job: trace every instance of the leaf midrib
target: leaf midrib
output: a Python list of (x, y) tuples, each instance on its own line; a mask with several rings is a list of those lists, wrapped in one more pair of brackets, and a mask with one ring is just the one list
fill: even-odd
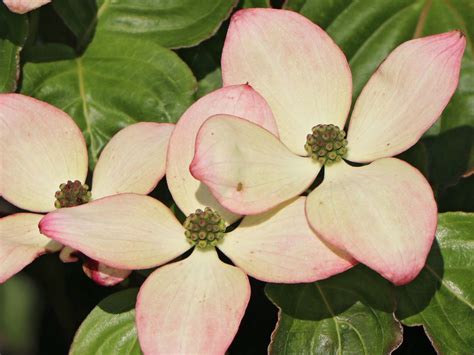
[(474, 306), (472, 305), (465, 299), (459, 295), (446, 283), (444, 279), (439, 276), (427, 263), (425, 267), (433, 276), (436, 279), (446, 288), (449, 292), (450, 293), (461, 302), (463, 303), (472, 309), (474, 309)]
[(342, 348), (340, 332), (338, 322), (336, 317), (325, 296), (318, 283), (314, 283), (314, 284), (320, 294), (325, 305), (331, 315), (332, 318), (335, 324), (335, 328), (337, 336), (338, 342), (338, 354), (342, 354)]

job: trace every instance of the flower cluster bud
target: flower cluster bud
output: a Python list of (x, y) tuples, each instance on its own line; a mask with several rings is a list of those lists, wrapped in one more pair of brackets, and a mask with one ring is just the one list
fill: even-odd
[(87, 184), (82, 184), (80, 181), (76, 180), (74, 182), (69, 180), (67, 183), (64, 183), (59, 186), (59, 190), (55, 194), (56, 201), (55, 202), (55, 207), (59, 209), (59, 208), (79, 206), (88, 202), (91, 200), (91, 193)]
[(218, 242), (222, 240), (225, 235), (226, 225), (224, 220), (218, 212), (214, 211), (207, 206), (204, 211), (197, 209), (195, 213), (190, 214), (186, 219), (183, 225), (186, 230), (185, 233), (186, 238), (191, 245), (195, 245), (200, 248), (205, 248), (209, 246), (216, 246)]
[(326, 124), (319, 124), (312, 128), (312, 133), (307, 135), (307, 141), (305, 145), (305, 149), (313, 160), (317, 161), (323, 165), (329, 165), (341, 161), (347, 152), (347, 147), (346, 133), (338, 127), (332, 124), (324, 125)]

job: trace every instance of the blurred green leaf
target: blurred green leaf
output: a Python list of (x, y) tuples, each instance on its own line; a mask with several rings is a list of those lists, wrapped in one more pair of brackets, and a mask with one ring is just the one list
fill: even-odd
[(191, 48), (186, 48), (178, 50), (178, 53), (183, 60), (187, 63), (192, 70), (198, 81), (198, 89), (196, 93), (196, 97), (197, 99), (217, 89), (222, 87), (222, 81), (220, 65), (221, 55), (228, 27), (228, 21), (226, 21), (214, 36), (200, 44), (199, 46)]
[(108, 355), (109, 354), (142, 354), (138, 341), (137, 332), (135, 325), (135, 306), (138, 289), (130, 289), (118, 292), (106, 298), (102, 301), (94, 308), (81, 325), (76, 334), (69, 353), (71, 355), (98, 354)]
[(81, 45), (87, 44), (92, 38), (97, 12), (97, 7), (96, 0), (83, 0), (79, 1), (71, 0), (54, 0), (52, 4), (56, 12), (81, 43)]
[(441, 118), (427, 134), (437, 134), (448, 129), (462, 125), (474, 125), (474, 56), (472, 39), (474, 38), (474, 2), (470, 0), (404, 0), (384, 1), (362, 0), (287, 0), (286, 8), (298, 11), (325, 29), (346, 54), (352, 70), (354, 86), (354, 99), (358, 96), (361, 90), (372, 74), (382, 61), (396, 46), (412, 38), (459, 29), (463, 30), (467, 34), (468, 45), (463, 62), (461, 80), (459, 87), (451, 102), (444, 112)]
[(82, 130), (88, 143), (90, 167), (93, 167), (102, 148), (117, 131), (126, 126), (139, 121), (176, 122), (184, 110), (192, 103), (197, 84), (191, 71), (181, 59), (173, 52), (150, 42), (131, 36), (120, 34), (97, 36), (83, 55), (76, 59), (45, 63), (27, 63), (24, 67), (24, 75), (22, 93), (29, 95), (50, 103), (70, 114)]
[(221, 72), (220, 68), (217, 68), (217, 69), (213, 71), (206, 75), (203, 79), (198, 82), (197, 98), (200, 98), (213, 91), (218, 89), (222, 87), (222, 79)]
[(278, 325), (273, 334), (270, 349), (270, 354), (340, 354), (344, 353), (383, 354), (389, 353), (397, 347), (402, 341), (401, 325), (395, 320), (393, 313), (395, 301), (392, 287), (390, 283), (364, 266), (359, 265), (348, 271), (322, 281), (306, 284), (287, 285), (273, 284), (268, 284), (265, 290), (267, 295), (280, 309)]
[(0, 92), (14, 92), (17, 87), (17, 79), (19, 72), (19, 58), (20, 52), (26, 40), (28, 33), (28, 24), (26, 16), (12, 13), (1, 1), (0, 3)]
[(185, 61), (192, 70), (198, 81), (204, 78), (209, 74), (220, 68), (220, 56), (224, 41), (224, 35), (220, 33), (211, 39), (194, 48), (188, 48), (182, 49), (177, 52), (180, 57)]
[(423, 325), (435, 348), (442, 354), (470, 354), (474, 348), (474, 333), (471, 328), (474, 323), (474, 264), (474, 214), (457, 212), (440, 214), (436, 239), (424, 268), (418, 277), (409, 284), (398, 288), (400, 296), (397, 315), (403, 324), (410, 326)]
[(226, 21), (219, 29), (214, 36), (203, 42), (198, 46), (190, 48), (184, 48), (177, 51), (180, 56), (190, 67), (198, 80), (202, 79), (207, 75), (220, 68), (221, 55), (228, 28), (229, 21)]
[(165, 0), (124, 0), (120, 1), (106, 0), (99, 0), (95, 2), (91, 0), (56, 0), (54, 5), (56, 10), (66, 23), (77, 36), (80, 48), (84, 48), (94, 32), (102, 34), (132, 34), (169, 48), (176, 48), (193, 46), (212, 36), (227, 17), (236, 4), (238, 0), (175, 0), (171, 1)]
[(11, 278), (5, 283), (0, 285), (0, 354), (24, 354), (31, 353), (35, 348), (35, 335), (39, 321), (38, 316), (41, 312), (39, 310), (41, 305), (38, 292), (32, 280), (20, 274)]
[(242, 5), (243, 8), (266, 8), (271, 7), (270, 0), (243, 0)]

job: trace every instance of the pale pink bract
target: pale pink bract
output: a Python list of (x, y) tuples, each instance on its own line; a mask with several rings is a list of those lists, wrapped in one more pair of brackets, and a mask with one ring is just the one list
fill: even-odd
[[(55, 194), (60, 184), (76, 180), (84, 183), (87, 175), (88, 167), (88, 155), (85, 141), (82, 133), (73, 120), (64, 112), (44, 102), (19, 94), (0, 94), (0, 149), (2, 153), (0, 177), (0, 195), (15, 206), (29, 211), (42, 213), (54, 210)], [(147, 123), (137, 123), (126, 128), (117, 133), (104, 149), (94, 170), (92, 193), (92, 199), (124, 192), (132, 192), (146, 194), (152, 190), (164, 175), (168, 140), (175, 125), (169, 124)], [(0, 219), (0, 227), (2, 234), (0, 240), (0, 283), (5, 281), (25, 267), (41, 254), (58, 251), (62, 246), (39, 233), (38, 224), (43, 215), (34, 213), (17, 213)], [(87, 270), (96, 282), (109, 285), (113, 282), (103, 273), (99, 274), (93, 270)], [(67, 262), (75, 261), (70, 248), (66, 247), (61, 253), (61, 259)], [(129, 275), (130, 271), (116, 270), (113, 281), (118, 282)], [(105, 270), (106, 266), (102, 265), (98, 269)]]
[[(329, 247), (314, 234), (304, 215), (305, 197), (298, 197), (267, 213), (245, 217), (237, 228), (226, 235), (217, 248), (233, 261), (234, 266), (222, 262), (213, 246), (203, 250), (196, 247), (188, 257), (172, 262), (191, 248), (185, 237), (185, 229), (167, 207), (151, 197), (132, 194), (120, 194), (95, 201), (81, 206), (54, 211), (42, 219), (40, 226), (42, 232), (53, 239), (76, 248), (91, 258), (117, 268), (140, 269), (162, 266), (153, 272), (141, 287), (137, 301), (136, 323), (141, 347), (145, 354), (172, 353), (223, 354), (234, 338), (250, 297), (249, 275), (263, 281), (287, 283), (309, 282), (326, 278), (346, 270), (354, 265), (354, 260), (343, 253)], [(264, 99), (247, 85), (235, 85), (217, 90), (200, 99), (184, 113), (173, 132), (168, 150), (167, 181), (175, 202), (186, 215), (210, 205), (230, 224), (240, 218), (223, 209), (205, 188), (191, 176), (189, 169), (197, 132), (200, 126), (209, 115), (224, 113), (242, 115), (266, 128), (273, 137), (277, 136), (276, 126), (270, 110)]]
[[(417, 170), (404, 162), (391, 157), (411, 147), (441, 114), (456, 89), (466, 40), (462, 33), (455, 31), (404, 42), (397, 47), (378, 68), (356, 101), (348, 131), (348, 161), (371, 164), (355, 167), (342, 161), (326, 168), (323, 182), (307, 197), (306, 214), (309, 222), (324, 240), (351, 255), (397, 285), (411, 281), (423, 267), (434, 237), (437, 221), (437, 207), (429, 184)], [(352, 85), (350, 68), (343, 53), (323, 30), (304, 17), (294, 12), (274, 9), (245, 9), (233, 15), (226, 39), (222, 59), (222, 72), (225, 85), (247, 83), (263, 96), (270, 106), (277, 122), (280, 140), (263, 129), (240, 118), (224, 115), (213, 117), (206, 121), (198, 134), (195, 156), (191, 166), (192, 175), (203, 182), (221, 204), (234, 213), (258, 214), (302, 193), (310, 186), (321, 169), (321, 164), (309, 158), (304, 148), (307, 134), (318, 124), (333, 124), (343, 129), (351, 106)]]

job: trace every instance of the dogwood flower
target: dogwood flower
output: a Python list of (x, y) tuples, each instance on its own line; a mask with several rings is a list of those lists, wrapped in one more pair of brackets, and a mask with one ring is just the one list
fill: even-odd
[[(88, 169), (88, 158), (86, 145), (82, 133), (73, 120), (64, 112), (48, 104), (29, 97), (17, 94), (0, 94), (0, 147), (1, 153), (0, 194), (3, 198), (19, 208), (37, 213), (17, 213), (0, 219), (0, 282), (2, 283), (25, 267), (41, 254), (60, 250), (63, 246), (38, 233), (38, 224), (44, 213), (60, 208), (73, 206), (86, 203), (90, 200), (123, 192), (131, 192), (148, 194), (165, 174), (165, 163), (168, 141), (174, 126), (170, 124), (146, 123), (137, 123), (122, 130), (113, 137), (103, 151), (94, 170), (92, 192), (85, 183)], [(87, 261), (84, 266), (86, 273), (96, 282), (107, 285), (115, 284), (129, 275), (130, 271), (112, 270), (104, 265), (98, 265), (91, 261)], [(62, 261), (75, 261), (72, 249), (67, 247), (61, 252)]]
[[(229, 221), (237, 218), (216, 204), (208, 192), (190, 175), (188, 167), (193, 155), (195, 136), (201, 123), (211, 114), (222, 112), (245, 116), (276, 134), (274, 121), (269, 108), (263, 99), (247, 85), (238, 85), (220, 89), (202, 98), (189, 108), (179, 121), (170, 141), (168, 153), (167, 180), (176, 203), (186, 213), (194, 207), (182, 226), (167, 207), (151, 197), (133, 194), (122, 194), (104, 198), (78, 207), (57, 210), (44, 217), (40, 223), (41, 232), (55, 240), (76, 248), (93, 259), (118, 268), (143, 269), (162, 265), (175, 259), (193, 247), (191, 255), (156, 269), (143, 284), (138, 295), (136, 309), (136, 321), (140, 345), (145, 354), (165, 353), (170, 354), (224, 354), (236, 333), (250, 297), (249, 275), (263, 281), (288, 283), (309, 282), (328, 277), (350, 268), (355, 263), (352, 259), (326, 246), (311, 230), (304, 215), (305, 197), (296, 198), (269, 212), (256, 216), (245, 217), (237, 228), (226, 233)], [(229, 257), (235, 266), (223, 262), (219, 259), (216, 248)], [(201, 207), (208, 202), (214, 207)]]
[(51, 2), (51, 0), (3, 0), (3, 2), (7, 7), (10, 11), (15, 12), (13, 13), (23, 14), (36, 9), (46, 4)]
[[(195, 156), (191, 166), (192, 175), (204, 183), (223, 206), (235, 213), (259, 214), (301, 193), (311, 186), (323, 165), (325, 169), (323, 182), (309, 194), (306, 203), (306, 214), (310, 224), (324, 240), (344, 251), (398, 285), (411, 281), (423, 267), (434, 237), (437, 221), (437, 207), (430, 186), (420, 172), (408, 164), (392, 157), (411, 147), (441, 114), (457, 87), (462, 56), (466, 43), (464, 36), (457, 31), (411, 40), (402, 44), (392, 52), (376, 71), (359, 96), (352, 113), (347, 138), (343, 130), (351, 105), (352, 84), (350, 68), (343, 53), (323, 30), (304, 17), (292, 11), (268, 9), (249, 9), (236, 12), (231, 21), (222, 56), (222, 70), (224, 86), (247, 82), (267, 100), (275, 117), (280, 135), (279, 139), (264, 129), (240, 118), (222, 115), (210, 118), (202, 127), (198, 135)], [(351, 163), (365, 163), (361, 167)]]

